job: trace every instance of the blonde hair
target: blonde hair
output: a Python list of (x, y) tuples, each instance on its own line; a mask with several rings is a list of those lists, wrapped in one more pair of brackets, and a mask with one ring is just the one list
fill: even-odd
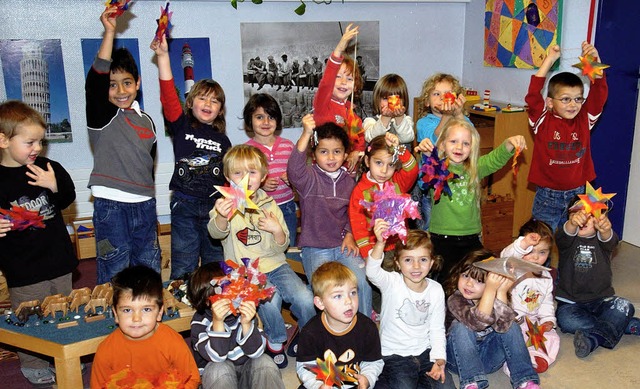
[(323, 264), (315, 270), (312, 276), (311, 281), (314, 296), (322, 297), (330, 288), (337, 286), (341, 286), (349, 283), (357, 287), (357, 276), (347, 267), (339, 262), (331, 261)]
[(223, 168), (225, 177), (230, 177), (233, 171), (240, 167), (250, 169), (257, 169), (261, 171), (263, 178), (268, 174), (268, 164), (267, 159), (263, 152), (251, 145), (241, 144), (242, 145), (237, 145), (228, 150), (223, 159)]
[(418, 117), (422, 117), (431, 112), (431, 107), (426, 106), (429, 102), (429, 96), (434, 90), (437, 84), (441, 82), (449, 82), (452, 86), (452, 91), (458, 94), (462, 93), (463, 91), (459, 81), (452, 75), (444, 73), (435, 73), (424, 82), (422, 88), (419, 99), (418, 113)]
[(445, 125), (435, 145), (438, 151), (438, 157), (441, 158), (447, 157), (444, 154), (444, 144), (447, 140), (450, 131), (455, 127), (460, 127), (469, 131), (471, 135), (471, 148), (469, 156), (463, 163), (464, 169), (469, 176), (468, 189), (473, 192), (479, 207), (481, 190), (480, 185), (480, 180), (478, 174), (478, 163), (479, 153), (480, 135), (473, 125), (465, 119), (451, 118)]
[(14, 137), (17, 133), (16, 131), (19, 126), (33, 124), (46, 129), (46, 124), (40, 113), (22, 101), (14, 100), (10, 100), (0, 104), (0, 133), (4, 134), (7, 139)]
[(373, 102), (374, 114), (380, 114), (380, 100), (396, 94), (402, 99), (403, 105), (408, 106), (409, 100), (408, 102), (409, 96), (407, 86), (405, 80), (399, 75), (391, 73), (383, 76), (375, 83), (373, 94)]

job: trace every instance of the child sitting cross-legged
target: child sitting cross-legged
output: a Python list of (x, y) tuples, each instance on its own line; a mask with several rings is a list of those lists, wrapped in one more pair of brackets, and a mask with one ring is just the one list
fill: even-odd
[(212, 304), (208, 298), (215, 294), (211, 279), (225, 276), (218, 263), (208, 263), (197, 269), (191, 276), (188, 284), (187, 297), (196, 311), (191, 322), (191, 343), (197, 365), (202, 371), (203, 389), (218, 388), (252, 388), (256, 389), (267, 388), (285, 388), (278, 368), (270, 357), (264, 354), (265, 342), (258, 327), (256, 316), (256, 307), (254, 302), (242, 302), (238, 309), (239, 313), (236, 317), (231, 312), (229, 299), (221, 299)]
[(165, 324), (160, 323), (163, 312), (163, 288), (160, 274), (148, 267), (140, 265), (127, 268), (116, 274), (112, 280), (113, 290), (113, 309), (115, 320), (118, 326), (98, 347), (92, 366), (91, 377), (91, 388), (121, 387), (118, 381), (124, 379), (149, 380), (149, 386), (156, 387), (162, 386), (163, 380), (176, 379), (184, 383), (186, 389), (197, 389), (201, 379), (192, 354), (181, 335)]

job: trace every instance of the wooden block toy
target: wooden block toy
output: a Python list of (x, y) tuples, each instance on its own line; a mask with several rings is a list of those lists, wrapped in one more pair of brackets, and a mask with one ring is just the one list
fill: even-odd
[(84, 320), (88, 323), (98, 321), (106, 319), (104, 314), (96, 314), (98, 315), (93, 315), (85, 316)]
[(65, 328), (78, 326), (78, 321), (74, 320), (75, 321), (70, 321), (58, 323), (57, 326), (58, 329), (62, 329)]

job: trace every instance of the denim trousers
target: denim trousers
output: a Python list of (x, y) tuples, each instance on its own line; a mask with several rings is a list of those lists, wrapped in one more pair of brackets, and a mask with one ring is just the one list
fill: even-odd
[(551, 228), (554, 233), (558, 227), (563, 225), (568, 220), (568, 209), (571, 205), (571, 201), (579, 194), (583, 194), (585, 190), (585, 185), (580, 187), (568, 190), (555, 190), (537, 186), (532, 209), (532, 216), (537, 220), (547, 223)]
[(228, 389), (263, 388), (284, 389), (284, 384), (278, 367), (268, 355), (264, 354), (257, 358), (249, 358), (243, 365), (235, 365), (232, 361), (228, 359), (222, 362), (209, 362), (206, 366), (202, 375), (202, 385), (203, 389), (220, 388)]
[(430, 360), (430, 349), (426, 349), (423, 353), (417, 356), (402, 356), (395, 354), (388, 356), (383, 356), (384, 366), (383, 370), (375, 387), (381, 386), (396, 389), (455, 389), (451, 375), (447, 374), (446, 378), (444, 383), (434, 380), (425, 374), (431, 371), (433, 364)]
[(173, 198), (170, 203), (171, 213), (171, 280), (180, 279), (186, 274), (192, 273), (198, 267), (199, 261), (202, 266), (206, 263), (224, 261), (223, 249), (220, 240), (214, 240), (209, 234), (207, 227), (209, 220), (209, 211), (214, 207), (215, 199), (202, 199), (182, 196), (174, 192)]
[(120, 271), (130, 266), (139, 265), (144, 265), (160, 272), (160, 264), (161, 252), (158, 241), (157, 230), (156, 200), (152, 199), (138, 203), (127, 203), (100, 198), (95, 198), (93, 219), (97, 256), (97, 284), (110, 282), (112, 277)]
[(258, 313), (263, 325), (263, 329), (268, 340), (272, 343), (284, 343), (287, 339), (285, 324), (281, 311), (283, 301), (291, 304), (291, 311), (297, 319), (299, 328), (302, 328), (316, 313), (315, 307), (313, 301), (313, 294), (292, 269), (286, 263), (266, 274), (268, 287), (272, 286), (276, 286), (276, 291), (270, 301), (261, 303), (258, 308)]
[(635, 309), (628, 299), (616, 296), (602, 298), (586, 303), (576, 303), (572, 304), (559, 301), (556, 311), (556, 315), (559, 327), (564, 333), (575, 333), (576, 330), (580, 330), (587, 335), (597, 335), (604, 340), (604, 344), (598, 345), (607, 348), (614, 348), (620, 340), (625, 331), (629, 322), (635, 313)]
[(526, 345), (519, 326), (513, 323), (506, 333), (500, 333), (493, 331), (481, 338), (477, 338), (477, 333), (456, 320), (451, 326), (447, 338), (447, 368), (459, 375), (461, 389), (473, 382), (477, 383), (480, 389), (488, 387), (487, 374), (497, 371), (506, 362), (511, 374), (510, 378), (512, 387), (516, 388), (525, 382), (532, 381), (539, 383), (539, 378), (532, 365)]
[(420, 187), (420, 178), (418, 178), (419, 181), (415, 184), (411, 193), (412, 200), (419, 203), (419, 208), (421, 219), (414, 219), (415, 227), (422, 230), (428, 231), (430, 223), (430, 216), (432, 207), (431, 200), (431, 196), (429, 191), (423, 191)]
[(297, 228), (298, 222), (296, 210), (296, 205), (294, 201), (290, 201), (285, 203), (278, 205), (282, 211), (284, 220), (287, 227), (289, 231), (290, 242), (290, 246), (296, 246), (297, 232)]
[(341, 251), (341, 247), (330, 248), (326, 248), (303, 247), (301, 251), (301, 258), (307, 279), (310, 281), (314, 271), (324, 263), (332, 261), (336, 261), (344, 265), (354, 272), (358, 281), (358, 286), (359, 312), (370, 318), (372, 311), (372, 289), (366, 277), (364, 262), (359, 254), (354, 255), (350, 255)]

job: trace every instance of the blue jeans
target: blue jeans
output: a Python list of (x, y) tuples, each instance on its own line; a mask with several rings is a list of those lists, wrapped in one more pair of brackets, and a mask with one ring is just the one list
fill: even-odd
[(571, 205), (571, 201), (579, 194), (584, 194), (585, 186), (581, 186), (570, 190), (555, 190), (537, 186), (532, 209), (532, 216), (537, 220), (547, 223), (551, 228), (554, 233), (558, 227), (563, 225), (568, 220), (568, 209)]
[(420, 182), (417, 182), (414, 187), (411, 193), (412, 200), (419, 203), (419, 209), (421, 218), (415, 220), (416, 228), (426, 231), (428, 230), (430, 223), (430, 217), (432, 205), (430, 192), (424, 192), (420, 187)]
[(209, 211), (213, 208), (215, 199), (201, 199), (188, 197), (175, 193), (170, 203), (171, 213), (171, 279), (180, 279), (186, 274), (192, 273), (198, 266), (200, 258), (201, 264), (225, 260), (220, 240), (215, 240), (210, 237), (207, 227), (209, 220)]
[(279, 205), (283, 215), (284, 220), (289, 231), (290, 241), (290, 246), (296, 246), (297, 230), (297, 225), (298, 223), (296, 211), (296, 205), (294, 201), (290, 201)]
[(510, 378), (512, 386), (516, 388), (525, 382), (532, 381), (539, 383), (539, 378), (532, 365), (530, 357), (519, 326), (515, 324), (511, 325), (507, 332), (501, 333), (493, 331), (481, 338), (477, 338), (477, 333), (459, 322), (455, 321), (450, 327), (447, 339), (447, 368), (459, 375), (461, 388), (475, 381), (481, 389), (488, 387), (487, 373), (492, 373), (498, 370), (506, 362), (511, 374)]
[(285, 324), (281, 311), (283, 300), (291, 305), (291, 312), (297, 317), (299, 328), (302, 328), (316, 313), (313, 298), (313, 294), (292, 269), (289, 265), (285, 263), (271, 272), (267, 273), (268, 286), (276, 286), (276, 291), (270, 301), (261, 303), (258, 308), (258, 313), (263, 324), (263, 328), (268, 340), (272, 343), (284, 343), (287, 339)]
[(576, 330), (580, 330), (586, 335), (598, 335), (598, 339), (603, 339), (605, 343), (597, 345), (607, 348), (614, 348), (622, 337), (629, 322), (634, 315), (635, 311), (633, 304), (628, 300), (621, 297), (614, 296), (595, 300), (587, 303), (576, 303), (572, 304), (558, 301), (558, 305), (556, 311), (556, 315), (559, 327), (564, 333), (575, 333)]
[(350, 255), (341, 252), (341, 247), (329, 248), (325, 248), (303, 247), (301, 251), (301, 260), (308, 280), (311, 281), (311, 277), (314, 271), (324, 263), (332, 261), (336, 261), (346, 266), (355, 273), (358, 281), (358, 286), (359, 312), (370, 318), (372, 311), (372, 289), (366, 277), (363, 259), (358, 255)]
[(96, 244), (97, 258), (97, 284), (110, 282), (112, 277), (120, 271), (130, 266), (139, 265), (144, 265), (160, 272), (160, 262), (161, 254), (157, 234), (156, 200), (152, 199), (139, 203), (126, 203), (100, 198), (95, 198), (93, 220)]
[(429, 389), (434, 388), (442, 389), (455, 388), (451, 375), (448, 373), (444, 383), (434, 380), (426, 375), (431, 369), (434, 363), (430, 361), (430, 349), (426, 349), (420, 356), (403, 356), (397, 355), (383, 356), (384, 366), (383, 370), (375, 387), (382, 386), (397, 389)]

